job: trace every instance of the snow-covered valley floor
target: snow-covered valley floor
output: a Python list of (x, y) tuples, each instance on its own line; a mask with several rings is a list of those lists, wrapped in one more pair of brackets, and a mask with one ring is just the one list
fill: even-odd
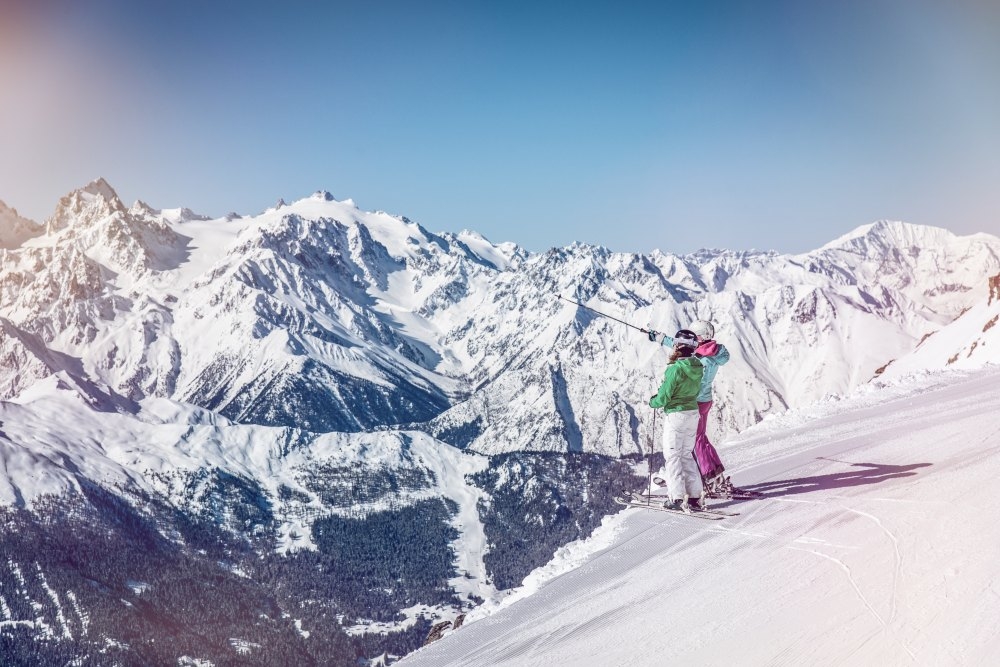
[(609, 518), (591, 539), (565, 548), (506, 602), (470, 615), (471, 622), (403, 660), (401, 665), (596, 665), (770, 665), (993, 665), (1000, 659), (1000, 437), (1000, 370), (929, 375), (769, 419), (718, 448), (736, 483), (767, 493), (767, 499), (730, 504), (741, 516), (711, 522), (633, 508)]

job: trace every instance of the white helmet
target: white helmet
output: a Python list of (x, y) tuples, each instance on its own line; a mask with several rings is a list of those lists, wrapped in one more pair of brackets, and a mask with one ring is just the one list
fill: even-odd
[(715, 329), (711, 322), (703, 320), (699, 320), (692, 322), (688, 329), (700, 338), (704, 340), (710, 340), (714, 338)]

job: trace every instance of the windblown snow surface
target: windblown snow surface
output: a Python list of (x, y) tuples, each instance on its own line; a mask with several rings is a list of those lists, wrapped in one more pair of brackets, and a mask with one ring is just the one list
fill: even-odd
[(1000, 496), (995, 492), (1000, 463), (1000, 368), (921, 374), (865, 387), (861, 393), (769, 418), (718, 448), (737, 484), (765, 492), (767, 499), (719, 505), (741, 514), (715, 522), (632, 508), (609, 518), (590, 539), (565, 546), (551, 563), (535, 572), (504, 601), (481, 607), (459, 629), (404, 659), (400, 665), (574, 665), (1000, 665)]

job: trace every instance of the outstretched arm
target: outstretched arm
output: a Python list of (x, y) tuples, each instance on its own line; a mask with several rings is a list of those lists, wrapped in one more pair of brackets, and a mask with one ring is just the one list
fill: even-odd
[(730, 359), (730, 354), (727, 348), (723, 345), (717, 343), (718, 347), (718, 350), (714, 357), (716, 364), (720, 366), (726, 364)]

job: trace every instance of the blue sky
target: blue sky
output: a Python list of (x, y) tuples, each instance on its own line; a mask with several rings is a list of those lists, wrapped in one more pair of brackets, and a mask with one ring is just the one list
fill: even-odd
[(257, 213), (281, 198), (291, 201), (323, 188), (364, 208), (406, 215), (434, 231), (477, 230), (495, 242), (513, 241), (535, 252), (579, 241), (618, 250), (687, 252), (706, 247), (806, 252), (860, 225), (886, 218), (945, 227), (957, 233), (1000, 232), (1000, 3), (986, 1), (842, 0), (835, 2), (508, 2), (148, 3), (117, 0), (4, 2), (0, 4), (0, 155), (0, 199), (36, 220), (49, 216), (61, 195), (102, 175), (128, 203), (139, 198), (158, 208), (186, 206), (207, 214)]

